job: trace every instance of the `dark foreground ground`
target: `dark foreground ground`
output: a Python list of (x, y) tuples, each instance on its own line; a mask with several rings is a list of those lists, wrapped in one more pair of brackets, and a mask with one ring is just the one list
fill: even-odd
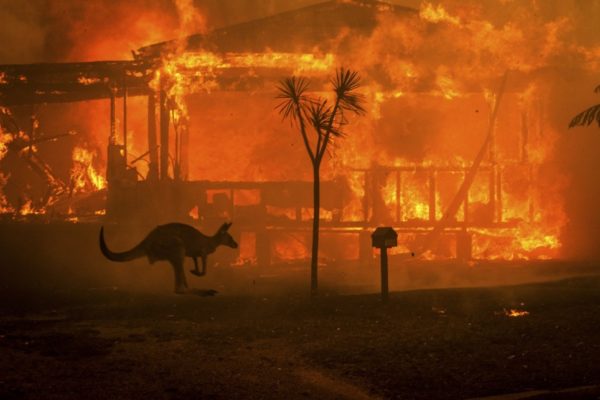
[[(127, 399), (266, 399), (345, 398), (460, 399), (523, 392), (535, 399), (600, 399), (600, 277), (580, 277), (536, 284), (486, 288), (435, 289), (392, 293), (389, 304), (383, 305), (375, 294), (341, 294), (329, 291), (311, 303), (302, 288), (235, 295), (222, 293), (214, 297), (178, 296), (163, 292), (145, 294), (114, 287), (48, 291), (33, 294), (2, 292), (0, 308), (0, 399), (68, 399), (122, 398)], [(509, 318), (504, 310), (527, 310), (529, 315)]]

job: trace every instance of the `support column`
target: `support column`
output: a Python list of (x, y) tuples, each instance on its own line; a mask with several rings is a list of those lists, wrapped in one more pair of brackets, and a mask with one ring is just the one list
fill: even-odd
[(181, 127), (180, 146), (180, 176), (182, 180), (187, 180), (189, 173), (189, 121), (186, 119)]
[(116, 97), (116, 88), (110, 86), (110, 130), (108, 140), (107, 151), (107, 155), (106, 176), (109, 186), (115, 177), (118, 163), (116, 157), (116, 111), (115, 107)]
[(149, 165), (148, 180), (155, 181), (159, 179), (159, 161), (157, 141), (156, 122), (156, 105), (155, 92), (148, 95), (147, 105), (148, 107), (148, 147), (150, 163)]
[(110, 104), (110, 127), (109, 140), (109, 144), (114, 144), (116, 141), (116, 127), (115, 102), (116, 102), (115, 95), (116, 97), (115, 91), (112, 87), (111, 89)]
[(159, 104), (160, 112), (160, 180), (167, 180), (169, 177), (169, 130), (170, 116), (167, 96), (164, 90), (160, 90), (160, 106)]

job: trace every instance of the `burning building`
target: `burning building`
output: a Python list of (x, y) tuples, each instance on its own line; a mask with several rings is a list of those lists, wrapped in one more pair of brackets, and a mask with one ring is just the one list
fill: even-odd
[(369, 113), (350, 122), (345, 138), (335, 142), (324, 172), (322, 211), (323, 260), (371, 259), (370, 232), (378, 225), (394, 226), (399, 233), (400, 254), (420, 249), (424, 259), (549, 259), (561, 257), (562, 233), (568, 222), (564, 194), (568, 177), (556, 161), (555, 147), (559, 134), (551, 117), (557, 95), (550, 84), (566, 74), (576, 74), (588, 84), (600, 68), (598, 47), (577, 45), (568, 18), (543, 19), (534, 8), (514, 8), (515, 15), (499, 15), (500, 22), (485, 19), (485, 6), (448, 7), (423, 1), (416, 9), (376, 0), (335, 0), (137, 48), (129, 60), (7, 65), (0, 66), (0, 104), (2, 108), (2, 209), (7, 219), (57, 219), (93, 223), (105, 220), (148, 227), (169, 220), (183, 220), (210, 229), (224, 220), (233, 220), (242, 244), (237, 262), (264, 264), (308, 258), (312, 195), (308, 160), (297, 135), (281, 121), (275, 109), (275, 84), (287, 75), (309, 76), (315, 93), (325, 95), (330, 75), (342, 64), (360, 72)]

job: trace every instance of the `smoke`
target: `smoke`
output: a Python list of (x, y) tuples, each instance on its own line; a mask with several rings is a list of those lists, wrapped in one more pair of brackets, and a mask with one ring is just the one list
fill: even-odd
[(117, 2), (110, 0), (91, 0), (87, 1), (69, 0), (62, 1), (42, 0), (20, 1), (0, 0), (0, 35), (3, 45), (0, 49), (0, 64), (78, 61), (93, 61), (107, 59), (126, 59), (131, 57), (131, 51), (143, 46), (195, 33), (202, 33), (207, 30), (261, 17), (320, 2), (317, 0), (292, 0), (284, 2), (273, 0), (235, 0), (231, 1), (211, 0), (133, 0), (125, 2)]
[(43, 11), (40, 0), (35, 0), (24, 2), (17, 2), (10, 0), (0, 0), (0, 9), (2, 9), (2, 13), (0, 17), (0, 37), (2, 40), (2, 46), (0, 46), (0, 64), (11, 63), (25, 63), (38, 62), (43, 60), (43, 50), (46, 32), (42, 23)]

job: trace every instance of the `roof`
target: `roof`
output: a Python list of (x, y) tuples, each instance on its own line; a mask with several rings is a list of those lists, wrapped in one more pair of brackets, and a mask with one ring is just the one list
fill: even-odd
[[(184, 39), (186, 50), (191, 51), (205, 50), (219, 52), (262, 52), (266, 50), (278, 52), (311, 52), (316, 48), (325, 52), (342, 32), (349, 30), (352, 35), (368, 36), (377, 25), (377, 18), (383, 14), (393, 14), (397, 16), (412, 17), (418, 15), (418, 11), (412, 8), (394, 5), (379, 0), (331, 0), (322, 3), (218, 29), (206, 34), (195, 34)], [(176, 48), (180, 41), (174, 40), (141, 47), (136, 54), (140, 57), (157, 57)]]
[(111, 97), (111, 87), (116, 91), (115, 95), (122, 96), (123, 86), (127, 87), (128, 95), (138, 95), (148, 93), (147, 83), (150, 77), (151, 69), (143, 63), (136, 61), (100, 61), (96, 62), (72, 63), (52, 63), (0, 65), (0, 105), (7, 106), (30, 104), (69, 102), (106, 98)]
[[(257, 53), (268, 51), (295, 53), (313, 53), (317, 47), (320, 51), (327, 51), (342, 32), (350, 30), (349, 38), (369, 35), (376, 26), (378, 17), (386, 13), (409, 17), (417, 15), (417, 10), (394, 5), (378, 0), (331, 0), (322, 3), (218, 29), (206, 34), (198, 34), (187, 37), (184, 42), (187, 51), (207, 50), (222, 53)], [(123, 86), (127, 87), (128, 95), (141, 95), (149, 93), (148, 86), (158, 59), (182, 42), (173, 40), (154, 44), (138, 49), (135, 60), (11, 65), (0, 65), (0, 105), (5, 106), (59, 102), (68, 102), (107, 98), (111, 96), (111, 87), (116, 91), (116, 96), (122, 96)], [(240, 83), (239, 77), (243, 73), (238, 68), (220, 76), (224, 88), (243, 89), (244, 82)], [(271, 71), (267, 68), (261, 71), (250, 85), (260, 84), (262, 78), (268, 78)]]

